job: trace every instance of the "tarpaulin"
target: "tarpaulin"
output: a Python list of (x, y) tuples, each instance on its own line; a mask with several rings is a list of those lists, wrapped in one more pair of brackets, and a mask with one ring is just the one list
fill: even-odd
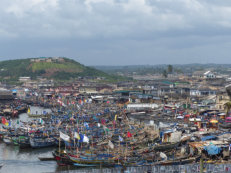
[(216, 155), (220, 153), (221, 152), (221, 148), (217, 146), (213, 145), (208, 145), (210, 146), (205, 146), (204, 148), (208, 153), (210, 155)]
[(206, 137), (202, 137), (201, 140), (203, 141), (216, 139), (218, 137), (214, 136), (204, 136)]

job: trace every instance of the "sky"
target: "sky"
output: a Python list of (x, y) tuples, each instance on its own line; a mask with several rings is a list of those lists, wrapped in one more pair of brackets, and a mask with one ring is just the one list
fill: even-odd
[(3, 60), (46, 56), (53, 57), (59, 56), (72, 58), (86, 65), (144, 65), (167, 64), (210, 63), (231, 63), (231, 0), (119, 0), (0, 0), (0, 60)]

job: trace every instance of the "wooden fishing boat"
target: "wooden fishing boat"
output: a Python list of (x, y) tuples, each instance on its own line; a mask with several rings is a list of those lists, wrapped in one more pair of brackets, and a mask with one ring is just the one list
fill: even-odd
[(74, 164), (77, 163), (77, 164), (90, 165), (95, 165), (100, 166), (100, 165), (104, 167), (109, 167), (114, 165), (115, 163), (116, 162), (112, 159), (107, 159), (103, 158), (101, 159), (97, 157), (90, 157), (80, 158), (79, 156), (79, 158), (71, 156), (69, 156), (70, 160), (74, 162)]
[(224, 124), (219, 124), (219, 128), (227, 129), (231, 129), (231, 123), (222, 123)]
[(101, 165), (95, 164), (83, 164), (79, 163), (75, 163), (72, 165), (79, 167), (97, 167)]
[(8, 115), (11, 116), (13, 112), (10, 108), (5, 108), (7, 109), (3, 109), (3, 113), (4, 115)]
[(28, 109), (27, 106), (19, 106), (15, 109), (18, 111), (18, 114), (25, 113), (26, 113)]
[(31, 118), (41, 118), (45, 116), (42, 114), (32, 114), (27, 112), (28, 116)]
[(158, 163), (154, 164), (157, 165), (180, 165), (189, 164), (197, 160), (197, 158), (195, 157), (191, 157), (193, 158), (185, 158), (173, 160), (162, 161)]
[(21, 149), (30, 148), (31, 146), (30, 145), (30, 141), (28, 136), (19, 136), (18, 140), (18, 144), (20, 148)]
[(54, 158), (59, 166), (62, 166), (73, 165), (73, 162), (71, 161), (66, 153), (62, 152), (58, 153), (60, 152), (57, 151), (53, 152), (52, 153), (54, 157)]
[(12, 136), (11, 139), (12, 137), (12, 141), (14, 145), (18, 145), (18, 136)]
[(12, 138), (9, 136), (4, 136), (3, 138), (3, 142), (6, 144), (10, 145), (13, 144)]
[(7, 130), (2, 128), (0, 130), (0, 139), (3, 139), (4, 135), (8, 134), (7, 133)]
[(43, 138), (31, 137), (30, 140), (30, 146), (33, 148), (42, 148), (55, 146), (55, 140), (52, 138)]
[(165, 143), (154, 146), (153, 150), (154, 149), (156, 151), (164, 151), (173, 149), (179, 146), (180, 142), (177, 142), (173, 143)]
[(37, 158), (41, 161), (52, 161), (56, 159), (53, 157), (39, 157)]

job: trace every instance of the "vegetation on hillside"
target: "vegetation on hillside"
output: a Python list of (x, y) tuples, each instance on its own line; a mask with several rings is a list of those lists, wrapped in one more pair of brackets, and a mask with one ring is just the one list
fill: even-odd
[(91, 67), (87, 67), (71, 59), (65, 58), (63, 58), (63, 61), (53, 60), (49, 62), (42, 61), (38, 62), (37, 61), (33, 61), (30, 59), (23, 59), (4, 61), (0, 62), (0, 80), (3, 81), (10, 82), (14, 81), (18, 81), (19, 77), (23, 76), (27, 76), (33, 78), (31, 79), (36, 79), (37, 76), (43, 76), (49, 79), (62, 80), (68, 80), (80, 77), (98, 77), (103, 78), (103, 79), (112, 81), (123, 80), (123, 78), (114, 75), (110, 75), (106, 73)]

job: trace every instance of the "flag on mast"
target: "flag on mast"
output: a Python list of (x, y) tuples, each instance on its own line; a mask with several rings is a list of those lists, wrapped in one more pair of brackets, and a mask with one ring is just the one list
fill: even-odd
[(132, 137), (132, 135), (128, 130), (127, 135), (128, 138)]
[(119, 137), (119, 141), (122, 142), (123, 140), (123, 139), (120, 135)]
[(114, 149), (114, 145), (109, 139), (108, 146), (112, 149)]
[(65, 134), (60, 131), (59, 130), (60, 134), (60, 138), (64, 140), (65, 141), (69, 141), (70, 139), (70, 137), (69, 136)]
[(84, 142), (89, 143), (89, 138), (85, 135), (84, 134), (83, 141)]
[(75, 131), (74, 136), (75, 138), (79, 140), (80, 140), (80, 137), (78, 133), (76, 132)]

